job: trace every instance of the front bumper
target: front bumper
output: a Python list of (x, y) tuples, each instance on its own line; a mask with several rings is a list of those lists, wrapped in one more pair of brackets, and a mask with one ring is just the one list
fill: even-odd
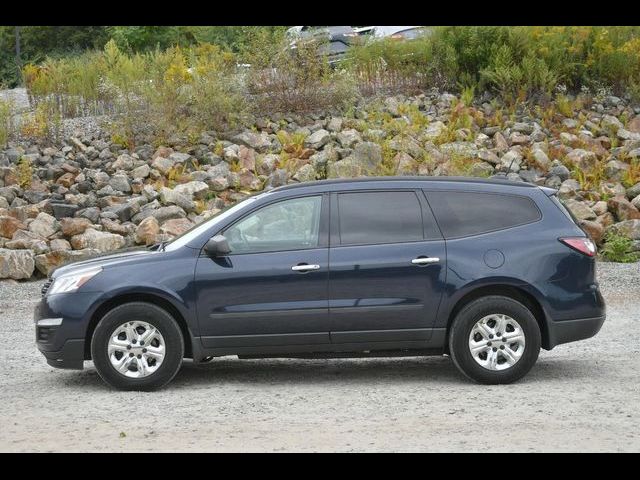
[(38, 349), (44, 356), (48, 364), (56, 368), (75, 369), (83, 369), (83, 363), (86, 358), (85, 337), (89, 321), (91, 308), (96, 298), (96, 294), (75, 292), (68, 294), (56, 294), (48, 296), (44, 296), (35, 308), (34, 313), (36, 344)]
[(597, 317), (548, 322), (548, 351), (557, 345), (590, 338), (597, 334), (600, 330), (607, 316), (603, 315)]

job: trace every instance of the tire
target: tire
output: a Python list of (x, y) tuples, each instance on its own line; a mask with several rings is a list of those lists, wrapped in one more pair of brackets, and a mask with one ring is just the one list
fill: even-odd
[[(505, 296), (492, 295), (480, 298), (463, 307), (454, 320), (449, 333), (449, 350), (451, 358), (458, 369), (471, 380), (484, 384), (507, 384), (522, 378), (536, 363), (541, 345), (541, 334), (539, 326), (532, 312), (520, 302)], [(472, 342), (476, 355), (471, 352)]]
[[(164, 310), (150, 303), (134, 302), (121, 305), (108, 312), (98, 323), (91, 340), (91, 353), (93, 362), (100, 377), (109, 385), (120, 390), (130, 390), (149, 391), (161, 388), (171, 381), (180, 369), (184, 354), (184, 341), (181, 329), (173, 317)], [(148, 343), (143, 350), (144, 338), (148, 337)], [(121, 366), (120, 372), (113, 362)], [(120, 336), (115, 336), (119, 330)], [(113, 345), (118, 341), (118, 347)]]

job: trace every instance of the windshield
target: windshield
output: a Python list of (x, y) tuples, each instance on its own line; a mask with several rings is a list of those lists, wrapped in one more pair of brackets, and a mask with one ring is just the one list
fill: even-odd
[(254, 202), (259, 199), (268, 194), (269, 193), (262, 193), (243, 200), (218, 213), (213, 217), (193, 227), (185, 233), (169, 242), (164, 249), (166, 251), (174, 251), (186, 245), (206, 231), (215, 227), (216, 224), (221, 223), (226, 219), (249, 204)]

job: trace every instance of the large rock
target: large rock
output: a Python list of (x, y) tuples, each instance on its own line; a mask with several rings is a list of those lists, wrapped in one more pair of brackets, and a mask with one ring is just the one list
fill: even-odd
[(575, 199), (567, 199), (564, 203), (567, 208), (572, 212), (577, 219), (582, 220), (594, 220), (597, 216), (595, 213), (586, 203), (574, 200)]
[(182, 218), (180, 219), (174, 219), (168, 220), (161, 225), (160, 231), (165, 234), (175, 237), (180, 235), (192, 228), (194, 224), (186, 218)]
[(43, 238), (47, 238), (51, 236), (57, 232), (59, 227), (58, 220), (57, 222), (56, 218), (44, 212), (40, 212), (37, 216), (29, 225), (29, 230)]
[(157, 156), (152, 162), (151, 167), (157, 170), (164, 175), (166, 175), (168, 171), (172, 169), (175, 164), (176, 163), (172, 160), (161, 156)]
[(20, 229), (27, 228), (17, 218), (10, 216), (0, 216), (0, 237), (8, 238), (12, 238), (15, 232)]
[(500, 161), (500, 164), (503, 169), (513, 172), (519, 171), (522, 165), (523, 159), (523, 155), (519, 151), (515, 150), (510, 150), (503, 155)]
[(205, 182), (199, 181), (192, 181), (187, 183), (181, 184), (174, 187), (173, 191), (183, 195), (191, 197), (197, 199), (204, 199), (207, 195), (209, 191), (209, 186)]
[(13, 250), (0, 248), (0, 279), (4, 279), (9, 278), (17, 280), (30, 278), (34, 272), (35, 266), (34, 253), (30, 250)]
[(305, 146), (309, 148), (315, 149), (319, 149), (325, 145), (330, 141), (331, 137), (329, 132), (323, 129), (319, 129), (306, 138), (304, 142)]
[(194, 201), (190, 197), (179, 192), (175, 190), (170, 189), (166, 187), (162, 187), (160, 191), (160, 199), (163, 204), (173, 204), (183, 209), (188, 212), (195, 210), (196, 206)]
[(265, 132), (259, 133), (254, 132), (247, 130), (245, 130), (231, 139), (232, 142), (252, 148), (257, 151), (261, 153), (265, 153), (271, 146), (271, 142), (268, 136)]
[(34, 233), (26, 230), (19, 230), (15, 232), (11, 241), (5, 243), (5, 248), (16, 249), (29, 249), (33, 251), (37, 254), (43, 253), (49, 251), (49, 248), (45, 240)]
[(360, 164), (361, 166), (370, 170), (375, 169), (382, 163), (382, 151), (381, 146), (373, 142), (363, 142), (358, 144), (354, 150), (352, 156), (356, 163)]
[(129, 179), (126, 174), (118, 174), (111, 177), (109, 184), (115, 191), (126, 193), (131, 193), (132, 189), (130, 184)]
[(597, 157), (595, 153), (580, 148), (576, 148), (567, 154), (566, 159), (578, 168), (587, 170), (592, 168), (596, 165)]
[(57, 203), (52, 202), (51, 205), (53, 212), (54, 217), (58, 220), (67, 217), (73, 217), (78, 210), (81, 208), (77, 205), (65, 203)]
[(638, 219), (640, 219), (640, 211), (628, 200), (624, 196), (620, 195), (615, 197), (608, 200), (608, 207), (609, 211), (613, 212), (616, 217), (619, 221)]
[(605, 231), (603, 226), (597, 222), (588, 220), (580, 220), (580, 225), (599, 246), (603, 242), (604, 232)]
[(358, 143), (362, 141), (362, 137), (358, 131), (354, 129), (348, 129), (338, 133), (337, 138), (338, 141), (343, 148), (352, 148)]
[(101, 251), (89, 248), (82, 250), (55, 250), (48, 253), (35, 256), (35, 266), (41, 273), (47, 276), (51, 274), (54, 269), (60, 266), (76, 261), (85, 260), (100, 255)]
[(111, 251), (119, 249), (125, 246), (125, 240), (121, 235), (98, 231), (92, 228), (88, 228), (83, 234), (73, 236), (71, 239), (71, 244), (75, 250), (90, 249), (95, 249), (101, 252)]
[(92, 222), (85, 218), (64, 218), (60, 220), (60, 227), (62, 232), (64, 236), (70, 237), (81, 234), (88, 228), (92, 226)]
[(157, 236), (160, 231), (160, 227), (158, 221), (154, 216), (150, 216), (141, 221), (136, 230), (135, 235), (135, 242), (139, 244), (143, 244), (150, 245), (156, 243)]
[(633, 220), (628, 220), (613, 224), (606, 230), (607, 234), (610, 230), (613, 233), (627, 237), (633, 240), (640, 240), (640, 219), (635, 219)]
[(630, 165), (624, 162), (617, 160), (611, 160), (606, 164), (605, 169), (605, 175), (610, 179), (620, 181), (624, 178), (625, 173), (630, 169)]

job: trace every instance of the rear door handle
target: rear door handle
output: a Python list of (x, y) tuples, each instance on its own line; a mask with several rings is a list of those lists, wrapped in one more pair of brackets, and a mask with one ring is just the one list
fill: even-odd
[(425, 265), (437, 263), (441, 260), (437, 257), (419, 257), (412, 260), (411, 261), (412, 264), (419, 265)]
[(302, 272), (306, 272), (320, 269), (320, 265), (314, 264), (299, 264), (301, 265), (296, 265), (291, 267), (292, 271)]

